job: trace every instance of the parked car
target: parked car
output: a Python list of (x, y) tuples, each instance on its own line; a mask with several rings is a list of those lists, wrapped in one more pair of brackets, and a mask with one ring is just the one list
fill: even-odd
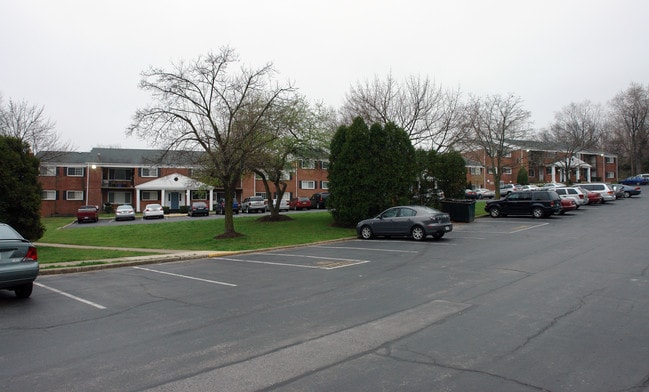
[(370, 239), (377, 236), (402, 236), (409, 237), (415, 240), (420, 241), (424, 239), (429, 235), (436, 239), (442, 238), (447, 233), (451, 232), (453, 228), (449, 214), (437, 210), (426, 206), (397, 206), (388, 209), (373, 218), (360, 221), (356, 227), (357, 235), (361, 238), (366, 239)]
[(311, 207), (311, 203), (309, 198), (305, 197), (295, 197), (290, 200), (289, 204), (289, 208), (295, 210), (309, 209)]
[(537, 191), (521, 191), (513, 192), (502, 199), (498, 200), (488, 201), (485, 207), (485, 211), (495, 218), (510, 215), (531, 215), (535, 218), (547, 217), (553, 214), (558, 214), (561, 210), (561, 199), (555, 191), (547, 190), (539, 190)]
[(578, 209), (580, 205), (584, 205), (588, 203), (586, 195), (579, 188), (575, 187), (562, 187), (558, 188), (550, 188), (553, 190), (563, 199), (565, 198), (569, 198), (574, 200)]
[(476, 188), (475, 190), (478, 199), (493, 199), (495, 196), (495, 192), (486, 188)]
[(10, 226), (0, 222), (0, 289), (14, 291), (17, 298), (27, 298), (32, 294), (33, 284), (39, 273), (38, 254), (36, 247)]
[(329, 196), (329, 193), (315, 193), (311, 196), (310, 201), (311, 207), (309, 208), (322, 209), (326, 208), (326, 202)]
[(621, 184), (615, 184), (611, 187), (616, 191), (616, 195), (620, 194), (622, 196), (620, 197), (629, 198), (641, 194), (641, 187), (637, 185), (634, 186)]
[(189, 206), (188, 211), (188, 216), (192, 217), (199, 216), (208, 216), (209, 214), (209, 208), (205, 202), (194, 202)]
[(551, 183), (547, 183), (543, 184), (541, 188), (545, 189), (550, 188), (565, 187), (566, 185), (566, 184), (558, 182), (549, 182)]
[(602, 199), (601, 195), (597, 192), (591, 191), (587, 189), (580, 186), (576, 187), (579, 188), (585, 194), (588, 201), (587, 204), (591, 205), (592, 204), (598, 204), (602, 203)]
[(639, 175), (637, 176), (627, 177), (628, 178), (619, 181), (620, 184), (627, 185), (645, 185), (649, 184), (649, 178)]
[(509, 194), (515, 191), (519, 190), (519, 188), (517, 184), (505, 184), (500, 187), (500, 193), (501, 197)]
[(465, 189), (465, 198), (468, 199), (477, 199), (478, 197), (477, 193), (475, 190), (471, 189)]
[(153, 218), (164, 219), (164, 211), (163, 207), (159, 204), (148, 204), (146, 205), (144, 210), (143, 211), (143, 219), (148, 219)]
[(241, 211), (249, 213), (260, 211), (258, 212), (263, 212), (267, 211), (267, 207), (266, 202), (263, 197), (259, 196), (250, 196), (252, 197), (245, 198), (242, 203)]
[(523, 191), (530, 190), (540, 190), (541, 188), (536, 185), (531, 184), (527, 185), (523, 185), (518, 189)]
[[(289, 199), (283, 198), (278, 202), (280, 202), (279, 207), (279, 211), (288, 211), (290, 207), (289, 204)], [(276, 206), (277, 204), (277, 199), (274, 199), (273, 201), (273, 205)]]
[(566, 213), (564, 212), (575, 210), (579, 207), (578, 206), (572, 198), (561, 198), (561, 211), (558, 213), (562, 215)]
[(115, 221), (124, 220), (134, 220), (135, 218), (135, 211), (134, 209), (131, 205), (127, 204), (123, 204), (125, 205), (120, 205), (116, 208), (115, 215)]
[(76, 216), (78, 223), (89, 222), (98, 222), (99, 218), (99, 210), (98, 206), (89, 205), (85, 205), (80, 207), (77, 211)]
[[(215, 206), (215, 213), (225, 215), (225, 199), (223, 198), (219, 200), (219, 201)], [(233, 198), (232, 207), (232, 209), (233, 213), (237, 214), (239, 213), (241, 209), (239, 204), (236, 198)]]
[(602, 203), (610, 201), (616, 200), (615, 193), (613, 189), (609, 185), (605, 183), (582, 183), (581, 186), (586, 189), (597, 192), (602, 196)]

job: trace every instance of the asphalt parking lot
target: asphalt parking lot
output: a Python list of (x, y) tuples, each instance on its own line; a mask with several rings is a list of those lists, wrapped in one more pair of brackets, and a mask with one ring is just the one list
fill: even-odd
[(84, 273), (40, 277), (31, 299), (17, 302), (9, 292), (0, 292), (0, 334), (3, 390), (127, 390), (181, 391), (319, 390), (580, 391), (646, 390), (649, 383), (649, 333), (649, 262), (646, 258), (646, 217), (649, 212), (649, 199), (635, 198), (580, 209), (563, 216), (537, 220), (528, 217), (486, 218), (454, 225), (454, 231), (442, 239), (417, 242), (403, 239), (351, 240), (179, 262), (129, 267)]

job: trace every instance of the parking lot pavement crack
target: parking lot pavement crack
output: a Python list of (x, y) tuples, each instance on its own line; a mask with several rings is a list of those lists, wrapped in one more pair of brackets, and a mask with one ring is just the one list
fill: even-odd
[(382, 357), (388, 358), (395, 361), (434, 367), (458, 372), (459, 373), (472, 373), (484, 376), (495, 378), (504, 382), (512, 383), (525, 388), (536, 391), (551, 392), (551, 390), (498, 374), (484, 370), (477, 369), (442, 363), (429, 355), (415, 351), (410, 350), (406, 350), (407, 353), (414, 354), (417, 358), (407, 358), (404, 356), (393, 354), (393, 351), (391, 347), (383, 347), (376, 351), (375, 354)]
[(566, 318), (579, 311), (586, 303), (586, 299), (602, 289), (597, 289), (579, 298), (577, 304), (563, 313), (558, 315), (550, 320), (545, 326), (541, 328), (535, 333), (527, 337), (524, 342), (519, 345), (511, 350), (507, 353), (500, 356), (496, 359), (500, 359), (504, 357), (509, 356), (515, 353), (524, 348), (533, 341), (539, 337), (544, 334), (555, 326), (562, 320)]

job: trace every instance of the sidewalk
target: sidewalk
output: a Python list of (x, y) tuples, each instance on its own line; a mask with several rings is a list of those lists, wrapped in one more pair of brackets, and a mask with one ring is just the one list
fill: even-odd
[(160, 249), (130, 248), (99, 246), (72, 245), (36, 242), (35, 245), (40, 246), (83, 249), (97, 249), (130, 251), (154, 253), (157, 254), (128, 257), (96, 260), (75, 261), (47, 264), (41, 264), (40, 275), (49, 275), (89, 271), (112, 268), (177, 261), (215, 257), (239, 253), (232, 251), (191, 251)]

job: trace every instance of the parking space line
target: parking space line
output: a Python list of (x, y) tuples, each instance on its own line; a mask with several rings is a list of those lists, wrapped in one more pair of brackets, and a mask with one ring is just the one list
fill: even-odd
[(62, 291), (42, 284), (37, 282), (33, 283), (38, 286), (56, 293), (67, 297), (72, 299), (83, 303), (94, 307), (100, 309), (106, 309), (106, 307), (90, 301), (81, 298), (68, 293)]
[(215, 258), (214, 260), (223, 260), (256, 264), (264, 264), (269, 265), (291, 267), (327, 270), (329, 270), (368, 263), (371, 261), (365, 260), (341, 259), (312, 256), (279, 254), (267, 253), (268, 254), (294, 257), (311, 258), (322, 260), (332, 260), (326, 265), (306, 265), (287, 263), (276, 262), (256, 260), (242, 259), (222, 257)]
[(232, 287), (236, 287), (238, 285), (229, 283), (211, 280), (200, 278), (184, 275), (161, 271), (148, 268), (141, 267), (132, 267), (135, 269), (147, 271), (177, 277), (194, 280), (210, 283), (228, 286)]
[(322, 246), (317, 245), (311, 247), (318, 248), (331, 249), (354, 250), (372, 251), (383, 252), (408, 253), (420, 253), (417, 251), (404, 250), (384, 249), (380, 249), (364, 247), (355, 247), (333, 246)]
[(517, 233), (523, 231), (527, 230), (544, 226), (550, 224), (548, 223), (542, 223), (538, 224), (529, 226), (519, 226), (519, 228), (515, 228), (515, 230), (509, 232), (509, 234)]

